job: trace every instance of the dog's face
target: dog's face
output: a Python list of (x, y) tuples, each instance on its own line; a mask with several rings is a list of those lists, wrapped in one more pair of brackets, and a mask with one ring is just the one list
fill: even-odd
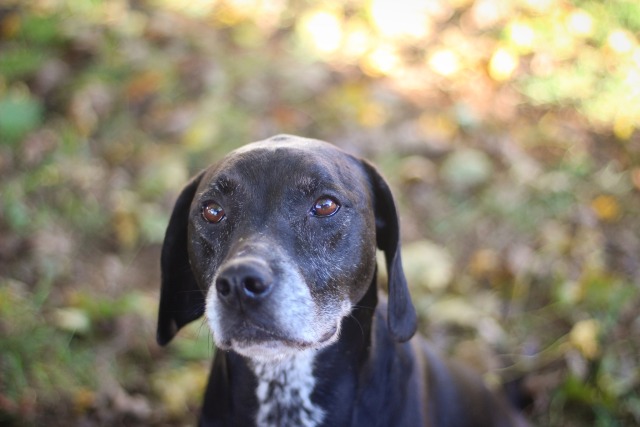
[[(158, 332), (159, 343), (165, 344), (182, 325), (198, 317), (204, 311), (217, 346), (256, 359), (273, 359), (307, 349), (320, 349), (338, 340), (342, 318), (350, 314), (353, 306), (364, 296), (375, 275), (375, 255), (377, 246), (385, 250), (390, 270), (390, 324), (398, 319), (400, 339), (407, 339), (415, 328), (415, 317), (405, 326), (404, 310), (413, 313), (400, 266), (395, 208), (387, 187), (372, 167), (324, 142), (288, 136), (251, 144), (233, 152), (205, 171), (185, 188), (174, 209), (163, 248), (163, 283)], [(392, 313), (391, 305), (402, 305), (400, 320)]]
[(325, 143), (287, 139), (283, 141), (254, 143), (232, 153), (204, 174), (192, 203), (189, 218), (190, 264), (201, 288), (207, 290), (205, 314), (218, 348), (234, 350), (249, 357), (265, 357), (328, 345), (337, 339), (341, 320), (362, 297), (370, 285), (375, 269), (375, 221), (369, 187), (359, 162)]

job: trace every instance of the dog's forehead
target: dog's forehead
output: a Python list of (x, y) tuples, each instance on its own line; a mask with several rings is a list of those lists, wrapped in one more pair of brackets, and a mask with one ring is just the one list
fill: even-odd
[(244, 153), (257, 150), (268, 151), (289, 150), (293, 151), (314, 152), (332, 151), (330, 152), (345, 154), (335, 146), (325, 141), (291, 135), (284, 135), (279, 135), (263, 140), (247, 144), (233, 151), (231, 155)]
[(222, 176), (227, 179), (237, 176), (263, 176), (263, 174), (276, 174), (281, 180), (294, 179), (304, 179), (308, 177), (321, 178), (328, 180), (356, 180), (362, 173), (357, 159), (329, 143), (323, 141), (286, 135), (281, 135), (269, 139), (248, 144), (229, 153), (209, 171), (209, 179)]
[(310, 162), (316, 162), (321, 164), (326, 161), (330, 164), (341, 161), (345, 161), (351, 156), (329, 143), (324, 141), (288, 135), (279, 135), (266, 140), (251, 143), (237, 149), (230, 153), (226, 158), (227, 160), (237, 158), (249, 157), (254, 161), (271, 161), (275, 159), (288, 160), (292, 161), (297, 160), (306, 160)]

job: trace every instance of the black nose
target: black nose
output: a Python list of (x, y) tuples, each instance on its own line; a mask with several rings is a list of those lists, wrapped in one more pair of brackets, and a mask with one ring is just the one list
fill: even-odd
[(216, 290), (220, 299), (225, 303), (233, 305), (241, 302), (258, 301), (267, 295), (271, 289), (273, 284), (273, 277), (267, 264), (259, 260), (244, 260), (233, 262), (224, 267), (219, 273), (215, 283)]

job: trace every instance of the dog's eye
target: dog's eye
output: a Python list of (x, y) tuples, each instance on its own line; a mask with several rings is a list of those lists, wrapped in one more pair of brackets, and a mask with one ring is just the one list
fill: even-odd
[(340, 204), (332, 198), (328, 197), (322, 197), (315, 201), (313, 206), (311, 210), (311, 214), (317, 217), (328, 217), (333, 215), (340, 209)]
[(202, 216), (207, 222), (212, 223), (218, 223), (225, 218), (225, 211), (217, 202), (213, 201), (209, 201), (204, 204), (202, 210)]

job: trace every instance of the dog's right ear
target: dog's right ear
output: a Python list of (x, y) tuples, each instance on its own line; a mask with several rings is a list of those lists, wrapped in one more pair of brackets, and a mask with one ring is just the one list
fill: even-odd
[(190, 206), (204, 173), (203, 171), (196, 177), (183, 189), (176, 202), (166, 231), (161, 254), (161, 288), (156, 340), (161, 345), (165, 345), (172, 339), (181, 327), (203, 315), (205, 304), (205, 293), (198, 285), (190, 265), (188, 253), (188, 227)]

